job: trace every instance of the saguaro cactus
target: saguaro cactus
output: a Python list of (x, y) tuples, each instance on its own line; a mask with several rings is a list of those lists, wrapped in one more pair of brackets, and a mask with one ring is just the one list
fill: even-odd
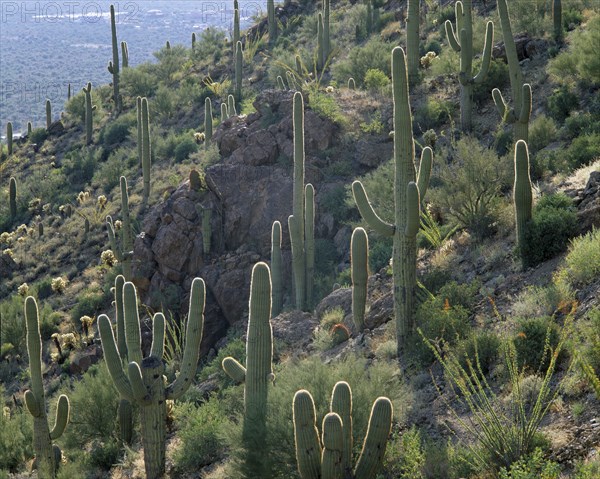
[(213, 127), (212, 102), (208, 96), (205, 100), (205, 121), (204, 119), (205, 127), (204, 131), (205, 135), (205, 149), (209, 148), (212, 137), (213, 131)]
[(239, 106), (241, 102), (242, 96), (242, 81), (243, 59), (243, 52), (241, 40), (236, 43), (235, 62), (235, 99)]
[(227, 99), (227, 117), (229, 118), (233, 116), (237, 116), (236, 101), (234, 96), (230, 94)]
[(281, 248), (281, 242), (282, 238), (281, 229), (281, 223), (278, 221), (274, 221), (272, 226), (271, 245), (271, 266), (270, 264), (272, 283), (272, 316), (275, 317), (281, 312), (283, 303), (283, 282), (282, 264), (283, 262)]
[(39, 319), (37, 303), (33, 297), (26, 297), (24, 309), (27, 333), (27, 347), (29, 359), (29, 366), (31, 381), (31, 389), (25, 392), (25, 401), (28, 411), (33, 417), (33, 442), (37, 465), (39, 479), (51, 479), (55, 478), (56, 471), (61, 453), (57, 446), (53, 446), (52, 441), (59, 438), (64, 431), (69, 419), (69, 401), (66, 395), (59, 396), (56, 412), (56, 419), (54, 427), (50, 430), (48, 423), (42, 376), (41, 357), (41, 339), (39, 325)]
[(316, 65), (318, 71), (322, 71), (325, 65), (326, 57), (325, 58), (324, 37), (324, 21), (322, 12), (319, 12), (317, 19), (317, 54)]
[(275, 12), (274, 0), (267, 0), (267, 15), (268, 21), (269, 43), (273, 45), (276, 40), (278, 32), (277, 23)]
[(388, 438), (391, 428), (393, 410), (391, 402), (388, 398), (380, 397), (374, 402), (361, 454), (353, 471), (352, 466), (352, 398), (350, 386), (344, 382), (338, 382), (334, 387), (329, 412), (323, 421), (321, 442), (316, 424), (316, 411), (312, 395), (304, 389), (296, 392), (293, 402), (293, 415), (296, 451), (298, 470), (302, 479), (374, 479), (382, 465)]
[(151, 158), (151, 149), (149, 129), (149, 117), (148, 102), (147, 98), (142, 98), (141, 102), (142, 112), (141, 116), (142, 118), (142, 164), (143, 186), (143, 197), (146, 202), (148, 200), (150, 192), (150, 180)]
[(526, 141), (520, 140), (516, 143), (514, 159), (514, 168), (515, 174), (513, 195), (516, 223), (516, 237), (519, 250), (525, 266), (525, 259), (524, 255), (525, 249), (525, 231), (527, 224), (532, 218), (532, 190), (529, 167), (529, 156)]
[(47, 99), (45, 104), (46, 114), (46, 129), (49, 130), (52, 123), (52, 110), (51, 103), (49, 99)]
[(121, 43), (122, 64), (122, 66), (123, 70), (124, 69), (129, 67), (129, 60), (128, 47), (127, 42), (123, 41)]
[(15, 178), (11, 177), (9, 180), (9, 204), (10, 216), (13, 221), (17, 214), (17, 205), (16, 201), (17, 195), (17, 183)]
[(240, 22), (239, 9), (235, 7), (234, 11), (233, 30), (233, 38), (234, 54), (235, 52), (236, 54), (235, 49), (237, 46), (237, 42), (239, 42), (241, 38), (240, 35)]
[(196, 372), (204, 322), (205, 288), (204, 281), (198, 277), (192, 281), (184, 350), (180, 373), (174, 381), (167, 386), (163, 378), (164, 370), (163, 358), (165, 330), (165, 316), (161, 313), (155, 314), (153, 320), (153, 340), (149, 356), (142, 359), (140, 324), (138, 313), (136, 292), (134, 284), (127, 281), (123, 287), (123, 305), (126, 344), (129, 362), (126, 374), (123, 367), (109, 318), (103, 314), (97, 319), (106, 363), (111, 377), (120, 395), (131, 402), (136, 402), (140, 409), (142, 437), (146, 475), (147, 479), (157, 479), (164, 476), (165, 467), (166, 431), (166, 400), (178, 399), (189, 387)]
[(260, 262), (253, 267), (252, 274), (249, 307), (249, 317), (247, 333), (246, 358), (245, 369), (238, 361), (231, 357), (225, 358), (222, 363), (223, 370), (235, 381), (244, 382), (244, 412), (243, 439), (246, 450), (245, 466), (248, 477), (269, 477), (265, 467), (262, 452), (266, 438), (266, 423), (268, 384), (273, 380), (272, 362), (273, 352), (273, 338), (270, 320), (271, 316), (271, 277), (269, 268), (266, 263)]
[(208, 208), (203, 208), (202, 213), (202, 228), (203, 248), (203, 252), (206, 256), (210, 253), (211, 247), (211, 235), (212, 237), (211, 223), (212, 209)]
[(109, 63), (107, 68), (113, 77), (113, 99), (116, 111), (120, 112), (119, 78), (119, 46), (117, 38), (115, 15), (114, 5), (110, 5), (111, 30), (112, 44), (112, 53), (113, 59)]
[(325, 62), (328, 59), (331, 53), (330, 30), (330, 0), (324, 0), (323, 3), (323, 58)]
[(561, 0), (553, 0), (552, 5), (553, 33), (554, 39), (556, 43), (561, 43), (563, 39), (562, 14), (562, 5)]
[(355, 181), (352, 186), (355, 201), (364, 220), (381, 235), (393, 237), (394, 310), (397, 326), (398, 353), (400, 358), (406, 346), (406, 338), (414, 328), (414, 291), (416, 284), (416, 235), (419, 229), (420, 207), (420, 198), (424, 197), (428, 183), (432, 160), (432, 150), (428, 147), (423, 149), (418, 178), (416, 174), (414, 159), (414, 143), (412, 133), (412, 121), (409, 101), (406, 59), (403, 51), (399, 46), (392, 50), (392, 74), (394, 117), (394, 148), (395, 180), (394, 185), (395, 219), (393, 224), (385, 223), (373, 210), (363, 186), (359, 181)]
[(141, 96), (136, 97), (137, 121), (137, 150), (139, 166), (142, 167), (142, 151), (143, 139), (142, 116), (142, 100)]
[(13, 127), (12, 122), (8, 121), (7, 124), (6, 130), (7, 134), (7, 140), (8, 156), (11, 156), (13, 153)]
[(528, 129), (532, 106), (532, 95), (531, 86), (523, 81), (522, 73), (519, 64), (518, 57), (511, 27), (507, 4), (506, 0), (498, 0), (497, 3), (505, 46), (506, 55), (508, 60), (509, 74), (513, 103), (512, 110), (504, 99), (499, 89), (495, 88), (492, 92), (494, 102), (500, 114), (504, 121), (513, 125), (513, 141), (523, 140), (528, 141)]
[(358, 331), (364, 330), (364, 319), (366, 306), (368, 271), (368, 236), (364, 229), (359, 227), (354, 229), (351, 239), (351, 266), (352, 288), (352, 310), (353, 320)]
[(414, 85), (418, 80), (419, 74), (418, 70), (420, 61), (419, 42), (419, 28), (420, 6), (420, 0), (408, 0), (406, 23), (406, 29), (407, 43), (406, 48), (408, 72), (408, 78), (411, 85)]
[(88, 82), (87, 86), (82, 89), (85, 94), (85, 114), (86, 136), (86, 144), (88, 145), (92, 143), (93, 139), (93, 112), (94, 108), (92, 104), (92, 98), (91, 96), (92, 86), (91, 82)]
[(126, 178), (122, 175), (120, 179), (121, 203), (121, 208), (122, 224), (121, 233), (122, 249), (119, 248), (116, 239), (116, 235), (113, 221), (111, 216), (107, 216), (106, 220), (107, 224), (107, 229), (111, 248), (117, 259), (123, 266), (123, 273), (128, 282), (132, 277), (132, 272), (131, 259), (133, 252), (133, 232), (130, 217), (128, 199), (128, 190)]
[(473, 58), (472, 28), (473, 24), (472, 13), (472, 0), (457, 1), (455, 6), (456, 18), (456, 30), (449, 19), (445, 24), (446, 34), (450, 45), (455, 51), (460, 53), (460, 65), (459, 82), (461, 86), (461, 98), (460, 102), (461, 112), (461, 127), (463, 131), (470, 131), (472, 126), (472, 108), (473, 85), (482, 82), (487, 74), (490, 64), (493, 39), (493, 22), (489, 21), (486, 27), (486, 36), (481, 67), (477, 75), (473, 76), (473, 68), (472, 64)]

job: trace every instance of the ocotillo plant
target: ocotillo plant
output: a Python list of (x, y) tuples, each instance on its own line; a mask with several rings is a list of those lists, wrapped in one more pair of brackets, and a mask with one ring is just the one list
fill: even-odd
[(243, 52), (242, 45), (241, 41), (237, 41), (235, 49), (236, 49), (235, 54), (235, 99), (238, 105), (242, 104), (241, 103), (242, 95), (242, 81), (243, 59)]
[(129, 62), (128, 47), (127, 42), (123, 41), (121, 43), (122, 64), (122, 66), (123, 70), (124, 69), (129, 67)]
[[(292, 263), (294, 280), (296, 308), (303, 310), (310, 306), (312, 299), (312, 274), (307, 274), (314, 269), (314, 189), (311, 184), (304, 185), (305, 154), (304, 149), (304, 104), (301, 92), (295, 92), (293, 99), (293, 121), (294, 161), (293, 184), (293, 207), (292, 214), (288, 219), (288, 223), (292, 252)], [(311, 235), (307, 239), (307, 233)]]
[(113, 58), (108, 65), (108, 71), (113, 75), (113, 99), (116, 111), (120, 112), (119, 79), (119, 46), (117, 37), (114, 5), (110, 5), (111, 30), (112, 44), (112, 54)]
[(142, 104), (142, 99), (139, 95), (136, 99), (137, 123), (137, 148), (138, 160), (140, 168), (142, 167), (142, 146), (143, 142), (142, 115), (142, 109), (141, 102)]
[(205, 127), (204, 131), (205, 135), (205, 149), (208, 149), (212, 138), (213, 131), (213, 127), (212, 102), (208, 96), (205, 100), (205, 121), (204, 119)]
[(9, 181), (9, 203), (10, 217), (13, 221), (17, 214), (17, 183), (15, 178), (11, 177)]
[(460, 106), (461, 110), (461, 127), (464, 132), (470, 131), (472, 126), (473, 94), (473, 86), (483, 81), (489, 69), (493, 39), (493, 22), (489, 21), (486, 27), (486, 36), (481, 67), (477, 75), (473, 76), (473, 38), (472, 0), (457, 1), (455, 6), (456, 18), (456, 30), (449, 19), (445, 24), (446, 34), (450, 45), (455, 51), (460, 53), (460, 64), (459, 81), (461, 88)]
[(52, 444), (53, 440), (58, 439), (63, 433), (69, 418), (69, 401), (66, 395), (59, 396), (56, 412), (56, 419), (54, 427), (50, 430), (48, 422), (42, 376), (41, 357), (42, 346), (39, 325), (39, 319), (37, 303), (32, 296), (26, 298), (24, 307), (27, 335), (27, 347), (29, 359), (29, 366), (31, 381), (31, 389), (25, 392), (25, 401), (28, 411), (33, 417), (33, 442), (37, 465), (39, 479), (54, 479), (61, 455), (60, 449)]
[(274, 0), (267, 0), (267, 12), (268, 24), (269, 38), (269, 42), (272, 46), (276, 40), (278, 32), (277, 22), (275, 12)]
[(49, 130), (52, 123), (52, 110), (51, 103), (49, 99), (47, 99), (45, 104), (46, 114), (46, 129)]
[(128, 281), (132, 279), (132, 270), (131, 261), (133, 246), (133, 232), (130, 217), (128, 199), (128, 190), (126, 178), (123, 176), (120, 177), (121, 205), (121, 212), (122, 220), (121, 237), (122, 249), (118, 247), (116, 239), (116, 234), (113, 221), (111, 216), (107, 216), (106, 220), (110, 246), (118, 261), (122, 263), (123, 274)]
[(395, 219), (393, 224), (385, 223), (375, 212), (360, 181), (355, 181), (352, 186), (355, 201), (364, 220), (375, 230), (384, 236), (392, 236), (394, 244), (393, 251), (394, 309), (397, 326), (398, 357), (401, 357), (405, 349), (407, 337), (414, 328), (414, 301), (416, 281), (416, 235), (419, 229), (420, 207), (420, 198), (424, 197), (427, 188), (432, 159), (432, 151), (428, 146), (422, 151), (419, 175), (416, 175), (414, 159), (415, 155), (412, 131), (412, 122), (409, 98), (406, 60), (404, 52), (399, 46), (392, 50), (392, 68), (395, 178), (394, 187)]
[(246, 351), (246, 367), (242, 366), (238, 361), (231, 357), (225, 358), (222, 363), (223, 370), (233, 379), (238, 382), (244, 382), (244, 407), (243, 440), (246, 451), (245, 461), (246, 477), (269, 477), (265, 464), (263, 452), (267, 432), (266, 423), (268, 385), (274, 378), (272, 369), (273, 347), (273, 338), (270, 320), (271, 316), (271, 278), (269, 268), (267, 264), (260, 262), (253, 267), (250, 293)]
[(513, 125), (513, 141), (523, 140), (528, 141), (528, 128), (532, 105), (532, 97), (531, 86), (523, 82), (522, 72), (520, 68), (515, 44), (512, 32), (506, 0), (498, 0), (497, 4), (498, 8), (505, 46), (506, 55), (508, 60), (509, 72), (513, 104), (513, 108), (510, 108), (508, 104), (504, 99), (499, 89), (495, 88), (492, 92), (493, 100), (500, 114), (504, 121)]
[[(126, 336), (124, 314), (123, 289), (126, 279), (123, 275), (118, 275), (115, 279), (114, 296), (115, 300), (116, 338), (119, 356), (124, 367), (128, 363)], [(133, 436), (133, 410), (131, 402), (121, 394), (118, 409), (118, 416), (120, 440), (125, 444), (130, 444)]]
[(149, 357), (142, 358), (140, 324), (135, 286), (127, 281), (123, 287), (124, 319), (127, 351), (130, 362), (126, 373), (123, 367), (109, 318), (103, 314), (97, 319), (105, 360), (111, 377), (121, 397), (138, 404), (140, 410), (142, 439), (146, 477), (152, 479), (163, 477), (165, 469), (166, 429), (166, 400), (178, 399), (189, 387), (196, 372), (204, 321), (205, 287), (203, 279), (196, 278), (192, 281), (184, 350), (180, 373), (168, 387), (163, 379), (164, 369), (163, 359), (165, 331), (165, 316), (161, 313), (155, 314), (153, 320), (153, 339)]
[(316, 412), (313, 398), (307, 390), (296, 391), (293, 402), (293, 414), (296, 454), (299, 474), (302, 479), (374, 479), (382, 465), (388, 438), (391, 428), (393, 410), (391, 402), (388, 398), (380, 397), (374, 402), (369, 420), (368, 429), (363, 444), (362, 451), (355, 468), (352, 470), (352, 398), (350, 386), (344, 382), (338, 382), (334, 387), (329, 413), (323, 418), (322, 434), (320, 439), (316, 423)]
[(365, 325), (364, 320), (366, 305), (368, 273), (368, 255), (369, 249), (367, 232), (362, 228), (359, 227), (354, 229), (351, 239), (351, 268), (352, 290), (352, 312), (354, 324), (359, 332), (363, 330)]
[(151, 159), (151, 149), (149, 129), (149, 117), (148, 100), (144, 97), (141, 101), (142, 112), (141, 116), (142, 118), (142, 165), (143, 187), (143, 199), (147, 202), (150, 192), (150, 181)]
[(7, 134), (7, 142), (8, 156), (11, 156), (13, 153), (13, 127), (12, 122), (8, 121), (7, 124), (6, 130)]
[(411, 85), (415, 85), (418, 80), (419, 74), (418, 70), (420, 61), (419, 40), (420, 0), (408, 0), (406, 23), (406, 28), (407, 44), (406, 49), (408, 73), (408, 78)]
[(530, 175), (529, 156), (526, 141), (520, 140), (516, 143), (514, 158), (514, 165), (515, 177), (514, 182), (513, 195), (516, 223), (516, 235), (517, 243), (523, 262), (523, 266), (526, 266), (525, 249), (525, 231), (528, 223), (532, 217), (532, 189)]
[(88, 82), (87, 86), (82, 89), (85, 94), (85, 114), (86, 136), (86, 144), (88, 145), (92, 143), (93, 139), (93, 112), (94, 108), (92, 104), (92, 98), (91, 96), (92, 86), (91, 82)]
[(272, 316), (275, 317), (281, 312), (283, 303), (283, 279), (282, 266), (283, 262), (281, 248), (282, 233), (281, 232), (281, 223), (278, 221), (274, 221), (272, 226), (271, 245), (271, 266), (270, 264), (272, 283)]

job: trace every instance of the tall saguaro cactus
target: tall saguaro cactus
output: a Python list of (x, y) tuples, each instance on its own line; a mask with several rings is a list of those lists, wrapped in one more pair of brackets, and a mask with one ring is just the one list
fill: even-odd
[(60, 450), (57, 446), (53, 446), (52, 441), (59, 438), (64, 431), (69, 419), (69, 401), (66, 395), (59, 396), (56, 412), (56, 419), (54, 427), (50, 430), (48, 422), (42, 376), (41, 357), (42, 346), (39, 325), (39, 319), (37, 303), (32, 296), (26, 298), (24, 307), (27, 335), (27, 347), (29, 359), (29, 366), (31, 381), (31, 388), (25, 392), (25, 401), (28, 411), (33, 417), (33, 442), (37, 465), (39, 479), (54, 479), (58, 465), (57, 460), (61, 455)]
[(269, 268), (266, 263), (260, 262), (253, 267), (250, 290), (249, 311), (246, 350), (246, 367), (242, 366), (238, 361), (230, 357), (225, 358), (222, 363), (223, 370), (235, 381), (244, 382), (244, 410), (243, 439), (246, 450), (245, 464), (247, 477), (270, 477), (265, 469), (262, 453), (266, 438), (266, 424), (268, 385), (273, 379), (272, 361), (273, 355), (273, 335), (270, 321), (271, 315), (271, 277)]
[(149, 479), (157, 479), (164, 476), (165, 468), (166, 428), (166, 400), (178, 399), (189, 387), (196, 372), (204, 322), (205, 284), (201, 278), (196, 278), (192, 281), (184, 350), (180, 373), (171, 384), (166, 385), (163, 377), (164, 371), (163, 357), (165, 332), (165, 316), (161, 313), (155, 314), (153, 320), (153, 339), (149, 357), (142, 358), (140, 324), (135, 286), (127, 281), (123, 287), (123, 307), (126, 344), (129, 362), (126, 373), (124, 370), (110, 320), (106, 315), (102, 315), (97, 319), (106, 363), (111, 377), (121, 397), (138, 404), (140, 410), (142, 438), (146, 476)]
[(354, 229), (351, 239), (351, 266), (352, 288), (352, 312), (354, 324), (359, 332), (363, 330), (365, 325), (364, 320), (366, 306), (368, 271), (368, 254), (369, 250), (367, 233), (364, 229), (359, 227)]
[(562, 4), (561, 0), (552, 0), (552, 8), (553, 30), (553, 36), (556, 43), (561, 43), (563, 39), (562, 14)]
[(137, 146), (138, 162), (141, 169), (142, 166), (142, 155), (143, 141), (142, 118), (142, 97), (138, 96), (136, 99), (137, 126)]
[(113, 59), (109, 63), (107, 68), (113, 77), (113, 99), (116, 111), (120, 112), (119, 76), (119, 44), (117, 38), (115, 15), (114, 5), (110, 5), (111, 30), (112, 44), (112, 53)]
[(415, 156), (411, 113), (409, 101), (408, 82), (406, 60), (404, 52), (399, 46), (392, 50), (392, 68), (395, 178), (394, 185), (395, 219), (393, 224), (386, 223), (376, 214), (360, 181), (355, 181), (352, 186), (355, 201), (364, 220), (381, 235), (393, 237), (394, 310), (397, 326), (398, 353), (400, 358), (404, 352), (407, 337), (414, 328), (414, 301), (416, 282), (416, 236), (419, 229), (420, 213), (420, 199), (425, 196), (432, 162), (432, 151), (428, 146), (422, 151), (419, 173), (417, 178), (414, 160)]
[(490, 64), (494, 30), (493, 22), (489, 21), (486, 26), (486, 36), (481, 67), (478, 73), (473, 77), (473, 33), (472, 0), (457, 1), (455, 6), (456, 18), (456, 30), (449, 19), (445, 24), (446, 34), (450, 45), (455, 51), (460, 53), (460, 66), (459, 81), (461, 88), (460, 106), (461, 110), (461, 129), (467, 133), (472, 128), (473, 92), (473, 85), (482, 82), (487, 74)]
[(418, 80), (419, 72), (418, 73), (420, 59), (419, 44), (419, 30), (420, 8), (420, 0), (408, 0), (406, 23), (406, 48), (408, 71), (408, 78), (411, 85), (415, 85)]
[(528, 223), (532, 217), (532, 206), (533, 202), (532, 195), (532, 189), (530, 175), (529, 155), (527, 145), (525, 141), (519, 140), (515, 146), (514, 165), (515, 177), (514, 182), (513, 195), (516, 223), (516, 235), (518, 247), (525, 266), (525, 259), (524, 255), (525, 249), (525, 231)]
[(271, 45), (275, 43), (278, 33), (277, 21), (276, 17), (275, 12), (274, 0), (267, 0), (267, 17), (268, 21), (269, 41)]
[(331, 53), (330, 28), (330, 0), (323, 0), (323, 58), (325, 62), (328, 59)]
[(233, 30), (233, 42), (234, 52), (235, 54), (235, 50), (237, 47), (237, 42), (241, 40), (240, 33), (240, 18), (239, 9), (235, 7), (234, 11)]
[(326, 60), (324, 42), (324, 21), (322, 12), (319, 12), (317, 18), (317, 53), (316, 66), (318, 72), (322, 71), (325, 65)]
[(148, 200), (150, 192), (150, 180), (151, 158), (151, 149), (149, 129), (149, 115), (148, 100), (144, 97), (141, 101), (142, 137), (142, 165), (143, 187), (143, 197), (146, 202)]
[(12, 122), (8, 121), (6, 126), (7, 138), (8, 156), (11, 156), (13, 153), (13, 127)]
[(242, 84), (243, 62), (243, 50), (241, 41), (237, 41), (235, 49), (235, 99), (238, 105), (242, 104), (241, 103), (242, 95)]
[(52, 111), (51, 102), (48, 98), (45, 103), (46, 115), (46, 129), (49, 130), (52, 123)]
[(129, 67), (129, 58), (128, 47), (127, 42), (123, 41), (122, 41), (120, 45), (121, 45), (122, 63), (122, 68), (124, 69)]
[(510, 108), (508, 104), (504, 99), (499, 89), (495, 88), (492, 92), (494, 102), (503, 120), (513, 125), (513, 140), (515, 143), (519, 140), (528, 141), (528, 129), (532, 106), (532, 95), (531, 86), (523, 81), (522, 73), (519, 64), (517, 52), (512, 32), (508, 9), (506, 0), (498, 0), (497, 3), (505, 46), (506, 55), (508, 60), (509, 74), (512, 96), (513, 108)]
[(123, 274), (129, 282), (132, 278), (132, 272), (131, 259), (133, 252), (133, 244), (134, 242), (133, 231), (130, 218), (128, 190), (126, 178), (121, 175), (120, 180), (121, 204), (122, 227), (121, 230), (121, 236), (122, 248), (119, 248), (116, 239), (116, 234), (114, 224), (112, 218), (108, 215), (106, 219), (108, 235), (111, 248), (117, 259), (123, 266)]
[(293, 99), (293, 132), (294, 154), (293, 191), (293, 207), (292, 214), (288, 219), (288, 223), (292, 252), (292, 262), (295, 290), (295, 301), (297, 309), (305, 309), (310, 306), (312, 299), (312, 272), (314, 268), (314, 188), (311, 184), (304, 185), (305, 169), (304, 130), (304, 104), (301, 92), (295, 92)]
[(17, 201), (16, 203), (17, 195), (17, 183), (15, 178), (11, 177), (9, 180), (9, 203), (10, 217), (13, 221), (17, 214)]
[(271, 266), (270, 264), (272, 281), (272, 316), (275, 317), (281, 312), (283, 303), (283, 282), (282, 264), (283, 262), (281, 248), (282, 233), (281, 224), (279, 221), (274, 221), (272, 226), (271, 245)]
[(204, 119), (205, 127), (204, 131), (205, 135), (205, 149), (209, 148), (212, 137), (213, 131), (213, 125), (212, 102), (208, 96), (205, 100), (205, 121)]
[(316, 424), (316, 412), (313, 398), (307, 390), (296, 391), (293, 402), (293, 415), (296, 453), (299, 475), (303, 479), (374, 479), (381, 468), (391, 427), (393, 411), (391, 402), (388, 398), (380, 397), (373, 404), (362, 451), (355, 468), (352, 468), (352, 396), (350, 386), (344, 382), (338, 382), (334, 387), (329, 412), (324, 418), (321, 439)]
[(93, 139), (93, 113), (94, 107), (92, 104), (92, 98), (91, 96), (92, 86), (91, 82), (88, 82), (87, 86), (82, 89), (85, 94), (85, 115), (86, 137), (86, 144), (88, 145), (92, 143)]

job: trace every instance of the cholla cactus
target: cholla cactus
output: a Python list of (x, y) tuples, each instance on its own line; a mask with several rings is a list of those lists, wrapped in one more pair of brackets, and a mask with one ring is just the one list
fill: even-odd
[(104, 211), (105, 208), (107, 204), (107, 197), (104, 195), (100, 195), (99, 197), (98, 195), (96, 206), (99, 212)]
[(81, 321), (83, 331), (82, 340), (86, 346), (92, 344), (94, 339), (94, 334), (91, 326), (95, 323), (95, 318), (85, 315), (80, 318), (80, 323)]
[(18, 288), (18, 294), (23, 297), (26, 297), (29, 291), (29, 287), (27, 283), (22, 283)]
[(51, 289), (56, 293), (60, 294), (64, 293), (65, 290), (68, 283), (68, 280), (61, 277), (57, 277), (51, 280)]
[(433, 61), (437, 56), (435, 52), (431, 51), (428, 51), (422, 58), (421, 56), (420, 62), (421, 66), (425, 69), (428, 69), (431, 65)]
[(101, 253), (101, 262), (107, 266), (112, 267), (118, 262), (112, 250), (106, 250)]
[(89, 200), (91, 195), (90, 194), (89, 192), (85, 191), (80, 191), (77, 196), (77, 200), (79, 204), (83, 204)]

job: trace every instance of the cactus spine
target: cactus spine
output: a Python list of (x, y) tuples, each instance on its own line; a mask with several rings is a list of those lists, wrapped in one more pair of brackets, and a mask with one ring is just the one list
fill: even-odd
[(381, 235), (393, 237), (394, 244), (393, 251), (394, 311), (397, 324), (397, 335), (399, 359), (404, 351), (407, 337), (414, 327), (414, 291), (416, 284), (416, 235), (419, 229), (420, 205), (420, 198), (424, 197), (428, 183), (432, 159), (432, 151), (428, 146), (422, 151), (420, 168), (418, 178), (415, 170), (414, 155), (414, 143), (412, 135), (412, 122), (409, 99), (406, 59), (403, 51), (399, 46), (392, 50), (392, 74), (394, 117), (394, 146), (395, 180), (394, 185), (395, 219), (394, 224), (385, 223), (373, 210), (363, 186), (359, 181), (355, 181), (352, 186), (355, 201), (364, 220)]
[(49, 99), (47, 99), (45, 104), (46, 114), (46, 129), (49, 130), (52, 123), (52, 112), (51, 103)]
[(241, 40), (236, 43), (235, 62), (235, 99), (239, 106), (241, 102), (242, 94), (242, 79), (243, 57), (243, 53)]
[(504, 121), (513, 125), (513, 140), (515, 143), (519, 140), (528, 141), (528, 128), (532, 105), (532, 95), (531, 86), (523, 81), (522, 73), (519, 64), (518, 57), (511, 27), (507, 4), (506, 0), (498, 0), (497, 4), (498, 8), (508, 62), (513, 105), (512, 110), (504, 99), (499, 89), (495, 88), (492, 92), (494, 102), (500, 114)]
[(312, 185), (304, 185), (305, 154), (304, 149), (304, 104), (301, 92), (295, 92), (293, 99), (294, 170), (293, 177), (293, 213), (288, 219), (292, 252), (292, 260), (295, 289), (295, 300), (297, 309), (305, 309), (310, 306), (312, 299), (312, 279), (314, 267), (314, 189)]
[(407, 47), (407, 56), (408, 78), (411, 85), (417, 84), (419, 74), (418, 70), (420, 61), (419, 44), (419, 26), (420, 0), (408, 0), (406, 24)]
[(6, 129), (7, 133), (7, 140), (8, 156), (11, 156), (13, 153), (13, 127), (12, 122), (8, 121)]
[(260, 261), (253, 267), (252, 274), (249, 307), (249, 317), (247, 333), (246, 358), (246, 365), (245, 369), (238, 361), (230, 357), (224, 359), (222, 365), (225, 372), (233, 379), (237, 381), (244, 380), (244, 410), (243, 439), (246, 450), (245, 466), (248, 477), (269, 477), (265, 468), (261, 452), (264, 448), (266, 437), (266, 423), (268, 384), (273, 378), (272, 364), (273, 350), (273, 338), (270, 320), (271, 316), (271, 277), (268, 265)]
[(208, 96), (205, 100), (205, 132), (204, 130), (205, 136), (205, 149), (208, 149), (210, 142), (212, 138), (213, 131), (213, 127), (212, 102)]
[(271, 245), (271, 262), (272, 294), (272, 316), (275, 317), (281, 312), (283, 303), (283, 283), (282, 264), (283, 262), (281, 248), (281, 242), (282, 238), (281, 225), (280, 221), (274, 221), (272, 226)]
[(121, 45), (122, 63), (122, 68), (124, 69), (129, 67), (129, 60), (128, 47), (127, 42), (123, 41), (122, 41), (120, 45)]
[(113, 99), (116, 111), (120, 112), (119, 78), (119, 46), (117, 37), (114, 5), (110, 5), (111, 30), (112, 44), (112, 53), (113, 59), (108, 65), (108, 71), (113, 75)]
[(165, 468), (166, 430), (166, 400), (178, 399), (189, 387), (197, 369), (204, 320), (205, 288), (204, 281), (198, 277), (192, 281), (184, 350), (180, 373), (174, 381), (167, 386), (163, 378), (164, 368), (162, 360), (164, 348), (165, 326), (165, 316), (161, 313), (155, 314), (153, 320), (153, 340), (149, 357), (142, 358), (140, 324), (138, 313), (136, 292), (134, 284), (127, 281), (123, 287), (123, 298), (125, 334), (129, 363), (126, 374), (123, 367), (109, 318), (105, 314), (97, 318), (105, 359), (111, 378), (122, 397), (138, 404), (140, 409), (142, 437), (146, 475), (147, 479), (156, 479), (163, 477)]
[(142, 98), (141, 102), (142, 112), (141, 116), (142, 118), (142, 164), (143, 186), (143, 199), (147, 202), (150, 192), (150, 178), (151, 156), (151, 150), (149, 130), (149, 119), (148, 102), (147, 98)]
[(92, 89), (92, 85), (91, 82), (88, 82), (87, 86), (83, 88), (85, 95), (85, 114), (86, 136), (86, 144), (88, 145), (92, 143), (93, 137), (93, 110), (91, 93)]
[(54, 479), (58, 465), (56, 457), (60, 458), (60, 449), (52, 445), (52, 441), (59, 438), (64, 431), (69, 419), (69, 401), (66, 395), (61, 395), (58, 400), (55, 425), (51, 431), (48, 425), (44, 390), (43, 386), (41, 362), (41, 339), (39, 325), (39, 319), (37, 303), (32, 296), (26, 298), (24, 307), (27, 333), (27, 347), (29, 359), (29, 366), (31, 381), (31, 389), (25, 392), (25, 402), (28, 410), (33, 417), (33, 438), (39, 479)]
[(526, 141), (520, 140), (516, 143), (514, 159), (514, 169), (515, 173), (513, 198), (515, 211), (516, 225), (516, 236), (518, 247), (524, 264), (525, 260), (524, 254), (525, 250), (525, 233), (527, 225), (532, 217), (532, 190), (529, 167), (529, 156)]
[(137, 119), (137, 146), (138, 162), (141, 169), (142, 165), (142, 146), (143, 142), (142, 121), (142, 109), (141, 102), (142, 104), (142, 99), (139, 95), (136, 99)]
[(275, 12), (274, 0), (267, 0), (267, 13), (268, 21), (269, 43), (273, 45), (276, 40), (278, 32), (277, 23), (276, 19)]
[(359, 332), (363, 330), (365, 326), (364, 321), (367, 293), (368, 267), (368, 236), (364, 229), (359, 227), (354, 229), (351, 240), (351, 266), (352, 288), (352, 312), (354, 324)]
[(10, 217), (13, 221), (17, 214), (17, 204), (16, 200), (17, 196), (17, 183), (15, 178), (11, 177), (9, 181), (9, 203)]
[(490, 64), (493, 39), (493, 22), (489, 21), (486, 27), (486, 36), (481, 67), (477, 75), (473, 76), (473, 68), (472, 64), (473, 56), (472, 31), (472, 0), (457, 1), (455, 6), (456, 18), (456, 30), (448, 19), (445, 24), (446, 34), (450, 45), (455, 51), (460, 53), (460, 66), (459, 81), (461, 88), (460, 104), (461, 108), (461, 127), (464, 132), (470, 131), (472, 127), (473, 91), (473, 85), (482, 82), (487, 74)]
[(296, 454), (299, 474), (302, 479), (374, 479), (382, 465), (388, 438), (391, 428), (393, 409), (389, 398), (381, 397), (374, 402), (371, 412), (367, 433), (364, 440), (361, 454), (354, 470), (352, 470), (352, 396), (350, 386), (344, 382), (338, 382), (334, 387), (329, 413), (324, 417), (322, 431), (322, 448), (316, 423), (316, 411), (312, 395), (306, 390), (296, 391), (293, 402), (293, 414)]

